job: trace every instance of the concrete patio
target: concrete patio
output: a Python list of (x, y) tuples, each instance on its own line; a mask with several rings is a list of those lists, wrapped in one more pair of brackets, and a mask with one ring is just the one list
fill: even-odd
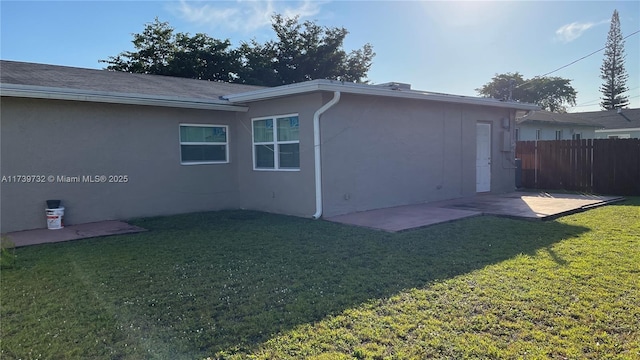
[[(359, 212), (336, 216), (324, 220), (391, 232), (398, 232), (483, 215), (489, 215), (534, 220), (546, 220), (623, 200), (625, 198), (603, 196), (517, 192), (501, 195), (480, 195), (473, 197), (436, 202), (403, 206)], [(22, 231), (3, 234), (9, 238), (17, 247), (47, 243), (52, 243), (89, 238), (142, 232), (147, 230), (121, 221), (103, 221), (69, 226), (57, 230), (39, 229)]]
[(482, 215), (489, 215), (532, 220), (547, 220), (624, 200), (622, 197), (521, 192), (516, 192), (500, 195), (489, 194), (472, 197), (437, 202), (394, 207), (353, 213), (331, 217), (325, 220), (346, 224), (393, 232), (403, 231)]
[(14, 232), (3, 234), (18, 247), (48, 243), (54, 243), (81, 239), (142, 232), (148, 230), (120, 221), (104, 221), (67, 226), (63, 228), (54, 230), (44, 229), (38, 229)]

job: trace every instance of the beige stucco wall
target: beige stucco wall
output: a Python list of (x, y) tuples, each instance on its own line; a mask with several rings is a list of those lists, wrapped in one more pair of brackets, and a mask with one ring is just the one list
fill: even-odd
[[(315, 179), (313, 140), (313, 113), (323, 105), (321, 93), (295, 96), (284, 99), (269, 100), (252, 103), (248, 112), (237, 115), (238, 121), (236, 128), (238, 143), (238, 174), (239, 206), (243, 208), (278, 213), (307, 217), (311, 217), (315, 211)], [(252, 130), (252, 123), (251, 119), (256, 118), (290, 114), (298, 114), (299, 118), (300, 150), (300, 171), (285, 171), (253, 170)]]
[[(315, 213), (315, 179), (313, 137), (313, 113), (332, 98), (332, 93), (315, 93), (252, 103), (247, 113), (241, 113), (48, 100), (1, 98), (1, 175), (54, 175), (57, 181), (31, 184), (4, 182), (0, 188), (1, 202), (0, 215), (2, 232), (45, 227), (45, 199), (61, 199), (66, 209), (65, 219), (67, 224), (233, 208), (242, 208), (307, 217)], [(492, 192), (511, 192), (514, 187), (514, 153), (500, 151), (504, 132), (513, 140), (513, 115), (509, 110), (428, 102), (424, 101), (343, 94), (340, 102), (325, 113), (321, 118), (324, 217), (350, 212), (475, 195), (476, 159), (476, 122), (492, 123)], [(251, 118), (295, 114), (299, 115), (300, 133), (300, 171), (253, 171)], [(229, 125), (230, 164), (180, 165), (179, 123), (195, 123)], [(57, 176), (91, 176), (95, 175), (127, 175), (128, 183), (58, 183)], [(511, 118), (509, 130), (501, 126), (504, 117)]]
[(3, 97), (1, 101), (1, 176), (28, 175), (61, 176), (127, 175), (128, 183), (68, 183), (50, 182), (25, 184), (4, 182), (0, 188), (1, 202), (0, 215), (2, 232), (45, 227), (45, 199), (61, 199), (66, 209), (65, 220), (68, 225), (110, 219), (123, 219), (237, 207), (235, 134), (231, 133), (230, 164), (180, 165), (179, 123), (195, 123), (232, 125), (236, 114), (223, 112), (51, 100), (20, 99)]
[[(513, 152), (504, 153), (500, 151), (502, 139), (502, 118), (511, 116), (509, 110), (476, 107), (400, 99), (344, 95), (339, 103), (328, 111), (321, 121), (324, 206), (324, 217), (351, 212), (408, 204), (471, 196), (476, 195), (476, 122), (487, 122), (492, 124), (492, 192), (506, 192), (514, 190)], [(512, 125), (507, 132), (511, 140)]]

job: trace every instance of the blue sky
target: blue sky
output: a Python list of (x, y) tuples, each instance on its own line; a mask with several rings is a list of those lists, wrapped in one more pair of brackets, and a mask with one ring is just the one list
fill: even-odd
[[(396, 81), (410, 83), (414, 89), (475, 96), (475, 89), (489, 81), (496, 73), (519, 72), (526, 78), (547, 73), (604, 47), (613, 9), (619, 10), (622, 32), (626, 36), (640, 30), (640, 1), (515, 1), (511, 2), (457, 1), (446, 2), (426, 1), (99, 1), (0, 1), (1, 29), (0, 59), (93, 68), (104, 68), (98, 60), (132, 49), (131, 34), (141, 32), (145, 24), (157, 17), (162, 21), (168, 21), (178, 32), (205, 33), (215, 38), (231, 40), (234, 46), (253, 38), (262, 42), (274, 36), (270, 26), (270, 14), (298, 15), (304, 20), (312, 20), (323, 26), (344, 27), (350, 32), (344, 44), (347, 50), (359, 48), (366, 43), (372, 44), (376, 55), (368, 78), (374, 83)], [(603, 59), (602, 51), (550, 75), (571, 79), (573, 87), (578, 91), (578, 105), (570, 112), (599, 110), (600, 67)], [(631, 107), (640, 108), (640, 32), (626, 39), (626, 66)]]

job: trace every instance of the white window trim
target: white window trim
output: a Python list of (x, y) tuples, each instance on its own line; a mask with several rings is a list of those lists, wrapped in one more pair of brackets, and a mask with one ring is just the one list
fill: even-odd
[[(289, 141), (277, 141), (277, 119), (289, 117), (298, 117), (299, 122), (299, 114), (295, 113), (289, 114), (277, 115), (253, 118), (251, 120), (252, 157), (252, 167), (254, 171), (272, 171), (295, 172), (299, 172), (301, 168), (280, 168), (279, 163), (279, 156), (276, 156), (275, 154), (279, 154), (279, 144), (299, 144), (301, 140)], [(274, 167), (272, 168), (256, 168), (256, 145), (273, 145), (274, 149)], [(266, 120), (270, 119), (273, 120), (273, 141), (269, 142), (255, 142), (254, 131), (254, 127), (253, 125), (255, 121)]]
[[(179, 142), (180, 164), (183, 165), (197, 165), (220, 164), (229, 164), (229, 125), (204, 124), (180, 123), (179, 126), (178, 136)], [(225, 161), (207, 161), (185, 162), (182, 159), (182, 145), (225, 145)], [(226, 142), (182, 142), (180, 128), (184, 126), (203, 127), (220, 127), (225, 128)]]

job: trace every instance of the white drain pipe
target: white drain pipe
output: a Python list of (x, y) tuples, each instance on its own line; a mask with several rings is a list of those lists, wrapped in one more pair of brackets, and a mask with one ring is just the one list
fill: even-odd
[(315, 184), (316, 206), (316, 211), (312, 218), (318, 220), (321, 216), (323, 211), (322, 204), (322, 184), (321, 161), (321, 150), (320, 127), (320, 116), (339, 101), (341, 95), (339, 91), (335, 91), (332, 99), (316, 111), (313, 116), (314, 136), (315, 173)]

